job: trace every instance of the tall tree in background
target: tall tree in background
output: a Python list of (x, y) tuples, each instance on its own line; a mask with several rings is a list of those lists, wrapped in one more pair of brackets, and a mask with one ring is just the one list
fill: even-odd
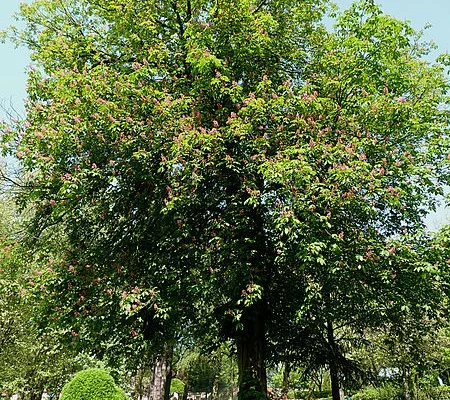
[[(23, 230), (23, 216), (17, 212), (10, 184), (0, 180), (0, 331), (0, 386), (2, 393), (19, 393), (24, 400), (40, 400), (45, 388), (60, 388), (72, 371), (78, 365), (74, 354), (59, 343), (56, 338), (45, 334), (40, 336), (34, 318), (34, 300), (32, 293), (37, 284), (36, 279), (38, 274), (43, 272), (29, 267), (33, 262), (33, 256), (28, 252), (29, 258), (24, 258), (19, 241)], [(0, 170), (0, 176), (3, 176), (3, 170)]]
[[(317, 58), (308, 63), (311, 101), (316, 104), (315, 117), (306, 121), (305, 126), (313, 125), (315, 134), (305, 137), (303, 149), (295, 143), (278, 163), (279, 169), (271, 169), (290, 185), (285, 192), (292, 199), (289, 218), (285, 226), (288, 231), (284, 245), (284, 260), (303, 261), (301, 268), (284, 268), (279, 281), (273, 279), (275, 289), (283, 295), (274, 303), (282, 320), (275, 320), (273, 353), (285, 355), (288, 361), (310, 360), (313, 365), (329, 365), (334, 399), (338, 399), (338, 393), (344, 377), (358, 366), (345, 358), (345, 351), (363, 341), (366, 328), (391, 323), (402, 325), (402, 320), (427, 318), (439, 323), (442, 310), (446, 305), (442, 282), (448, 277), (445, 265), (431, 266), (427, 257), (427, 238), (416, 239), (406, 236), (419, 230), (425, 209), (433, 207), (434, 195), (442, 190), (432, 177), (436, 173), (445, 180), (448, 173), (445, 157), (448, 150), (447, 126), (448, 112), (444, 105), (448, 86), (442, 74), (444, 66), (432, 66), (420, 58), (428, 51), (408, 25), (383, 14), (372, 2), (362, 2), (352, 7), (339, 18), (335, 33), (324, 42)], [(442, 106), (432, 100), (438, 87), (443, 100)], [(306, 160), (312, 172), (308, 175), (299, 160)], [(435, 152), (437, 146), (443, 146), (442, 150), (440, 161)], [(311, 191), (307, 195), (297, 188), (305, 186)], [(289, 330), (293, 320), (298, 322), (298, 328)], [(291, 286), (296, 279), (298, 286)], [(307, 288), (303, 293), (298, 287)], [(277, 334), (286, 331), (289, 335)]]
[(337, 351), (332, 341), (335, 323), (364, 305), (369, 307), (378, 290), (405, 266), (392, 237), (419, 229), (425, 210), (432, 208), (446, 178), (447, 141), (446, 82), (443, 65), (431, 65), (420, 59), (425, 54), (409, 25), (386, 16), (370, 1), (363, 1), (342, 15), (335, 33), (327, 33), (320, 24), (325, 1), (178, 1), (37, 0), (21, 8), (27, 27), (16, 39), (30, 47), (37, 67), (29, 74), (27, 118), (23, 126), (3, 135), (23, 167), (26, 184), (19, 201), (34, 208), (28, 237), (47, 237), (57, 226), (65, 240), (45, 279), (45, 323), (58, 322), (75, 342), (89, 343), (100, 351), (115, 331), (125, 343), (175, 337), (177, 319), (211, 341), (229, 337), (237, 346), (240, 398), (265, 398), (267, 341), (289, 344), (290, 329), (313, 322), (315, 310), (328, 328), (330, 350)]

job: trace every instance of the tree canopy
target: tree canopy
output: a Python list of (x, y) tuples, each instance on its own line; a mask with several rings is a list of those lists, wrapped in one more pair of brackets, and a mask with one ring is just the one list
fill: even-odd
[(448, 86), (444, 62), (432, 63), (422, 60), (428, 49), (408, 24), (385, 15), (372, 1), (361, 1), (339, 16), (334, 31), (327, 31), (321, 21), (327, 7), (326, 1), (183, 0), (179, 1), (36, 0), (20, 9), (27, 28), (14, 38), (30, 48), (36, 65), (30, 70), (26, 121), (4, 131), (4, 141), (23, 167), (24, 186), (18, 201), (33, 210), (28, 231), (29, 240), (49, 241), (57, 231), (57, 256), (53, 249), (45, 254), (50, 267), (41, 276), (45, 296), (43, 324), (64, 326), (71, 341), (101, 349), (115, 332), (123, 345), (174, 335), (180, 320), (192, 331), (215, 342), (231, 338), (237, 346), (241, 399), (265, 396), (265, 364), (267, 357), (280, 362), (289, 356), (269, 349), (293, 346), (292, 329), (314, 329), (331, 333), (338, 322), (362, 324), (366, 315), (370, 324), (392, 316), (414, 301), (421, 314), (433, 318), (433, 307), (419, 307), (433, 297), (439, 305), (438, 268), (414, 258), (420, 253), (403, 235), (413, 236), (423, 227), (422, 218), (434, 206), (448, 179)]

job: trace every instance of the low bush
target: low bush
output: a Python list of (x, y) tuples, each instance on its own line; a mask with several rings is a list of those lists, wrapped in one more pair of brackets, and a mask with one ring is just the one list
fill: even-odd
[[(323, 390), (321, 391), (314, 391), (312, 394), (312, 398), (315, 399), (324, 399), (331, 398), (332, 394), (331, 390)], [(310, 398), (311, 394), (308, 390), (297, 390), (293, 392), (293, 397), (297, 399)]]
[(181, 380), (177, 378), (174, 378), (171, 380), (170, 393), (174, 393), (175, 392), (179, 394), (183, 394), (185, 385)]
[(352, 396), (352, 400), (402, 400), (403, 398), (401, 389), (391, 384), (385, 384), (378, 387), (371, 387), (367, 388), (360, 392)]
[(60, 400), (126, 400), (128, 399), (124, 391), (117, 386), (109, 373), (103, 369), (92, 368), (81, 371), (74, 375), (71, 381), (66, 384), (63, 388)]
[(439, 386), (437, 387), (431, 387), (424, 389), (422, 389), (417, 392), (415, 397), (419, 400), (450, 400), (450, 386)]

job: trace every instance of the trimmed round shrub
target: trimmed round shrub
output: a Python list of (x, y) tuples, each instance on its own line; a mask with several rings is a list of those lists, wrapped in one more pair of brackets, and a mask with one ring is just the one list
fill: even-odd
[(108, 371), (103, 369), (91, 368), (78, 372), (63, 388), (60, 400), (127, 400), (127, 397), (124, 391), (117, 386)]

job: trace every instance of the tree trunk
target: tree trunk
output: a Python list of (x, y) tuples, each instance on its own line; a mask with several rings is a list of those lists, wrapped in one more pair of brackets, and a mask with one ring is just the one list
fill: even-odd
[(237, 346), (238, 369), (239, 377), (238, 383), (239, 387), (238, 400), (258, 400), (267, 398), (267, 382), (265, 362), (265, 327), (263, 307), (262, 302), (259, 302), (250, 308), (245, 310), (242, 318), (243, 328), (240, 332), (236, 342)]
[(411, 400), (411, 393), (409, 383), (409, 379), (410, 377), (408, 372), (405, 368), (403, 371), (403, 378), (404, 392), (405, 400)]
[(341, 373), (338, 361), (339, 357), (339, 350), (335, 341), (334, 332), (333, 326), (331, 322), (327, 322), (327, 334), (328, 344), (330, 348), (329, 363), (330, 375), (332, 394), (332, 400), (344, 400), (344, 395), (342, 385), (341, 377)]
[(157, 357), (154, 362), (152, 366), (150, 381), (149, 400), (168, 400), (169, 396), (172, 373), (171, 365), (172, 361), (173, 349), (169, 346), (167, 346), (163, 354)]
[(317, 376), (316, 382), (318, 389), (319, 392), (322, 392), (323, 388), (324, 375), (324, 371), (321, 369), (317, 371), (316, 372), (316, 378)]
[(143, 385), (144, 369), (142, 368), (138, 368), (135, 379), (134, 400), (141, 400), (141, 399), (143, 395)]
[(219, 377), (217, 374), (214, 378), (212, 391), (211, 400), (218, 400), (219, 396)]
[(344, 396), (341, 382), (340, 373), (339, 369), (335, 361), (336, 360), (330, 360), (329, 364), (330, 370), (331, 387), (332, 391), (332, 400), (343, 400)]
[(188, 386), (188, 382), (186, 382), (184, 388), (183, 394), (182, 396), (182, 400), (187, 400), (188, 398), (188, 392), (189, 388)]
[(316, 384), (315, 380), (311, 377), (309, 381), (309, 384), (307, 398), (309, 400), (314, 399), (314, 391)]
[(290, 363), (289, 362), (285, 362), (284, 366), (283, 375), (282, 394), (282, 396), (283, 400), (287, 400), (288, 399), (289, 385), (289, 377), (291, 369)]

